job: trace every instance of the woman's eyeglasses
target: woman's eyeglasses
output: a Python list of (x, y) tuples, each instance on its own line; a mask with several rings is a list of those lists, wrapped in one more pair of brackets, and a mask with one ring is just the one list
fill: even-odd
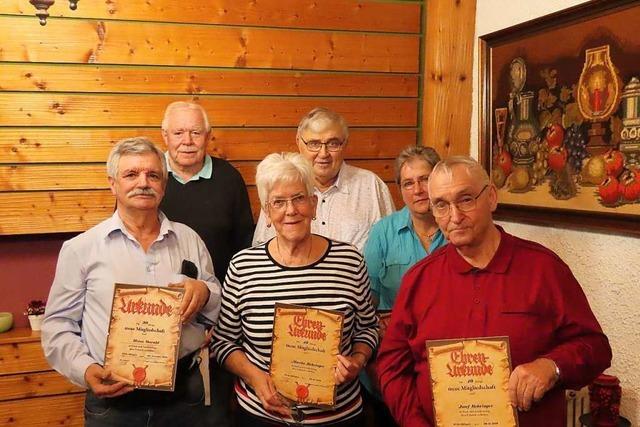
[(278, 211), (286, 209), (288, 202), (290, 202), (294, 207), (299, 208), (307, 205), (309, 201), (309, 197), (303, 194), (299, 194), (288, 198), (277, 198), (272, 200), (268, 202), (271, 208)]
[(425, 175), (417, 178), (415, 181), (411, 180), (407, 180), (400, 182), (400, 186), (402, 190), (407, 191), (413, 189), (416, 184), (418, 184), (422, 189), (426, 188), (428, 182), (429, 176), (430, 175)]

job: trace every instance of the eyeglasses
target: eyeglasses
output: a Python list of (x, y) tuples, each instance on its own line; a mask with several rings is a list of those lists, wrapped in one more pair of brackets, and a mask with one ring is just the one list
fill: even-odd
[(414, 188), (415, 184), (418, 184), (420, 188), (425, 188), (427, 185), (429, 176), (428, 175), (425, 175), (418, 177), (416, 181), (410, 180), (401, 181), (400, 186), (403, 191), (408, 191)]
[(475, 197), (469, 196), (469, 195), (461, 197), (459, 200), (452, 202), (442, 200), (438, 200), (434, 203), (431, 204), (434, 217), (444, 217), (450, 214), (451, 209), (451, 205), (454, 205), (459, 211), (464, 212), (469, 212), (475, 209), (477, 205), (477, 200), (484, 191), (488, 186), (488, 183), (482, 189)]
[(299, 208), (307, 205), (309, 201), (309, 197), (303, 194), (299, 194), (288, 198), (284, 198), (274, 199), (268, 202), (272, 209), (280, 211), (286, 209), (288, 202), (290, 202), (294, 207)]
[(184, 129), (174, 130), (169, 132), (174, 138), (181, 139), (189, 135), (192, 139), (196, 140), (204, 138), (206, 134), (203, 130), (199, 129), (190, 129), (192, 130)]
[(326, 149), (331, 152), (336, 152), (341, 150), (343, 146), (345, 141), (337, 138), (332, 138), (325, 142), (323, 142), (316, 140), (305, 141), (301, 135), (300, 137), (301, 141), (305, 144), (308, 150), (312, 152), (319, 152), (324, 145)]

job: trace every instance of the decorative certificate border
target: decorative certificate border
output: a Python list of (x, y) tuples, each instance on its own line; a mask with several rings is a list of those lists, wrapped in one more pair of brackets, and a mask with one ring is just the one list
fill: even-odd
[(510, 403), (508, 392), (508, 384), (511, 371), (511, 361), (508, 337), (483, 337), (479, 338), (426, 341), (427, 357), (431, 374), (434, 415), (436, 426), (441, 427), (465, 426), (469, 427), (482, 426), (518, 427), (517, 413)]
[(173, 289), (163, 287), (122, 284), (115, 283), (113, 301), (105, 354), (105, 368), (110, 370), (114, 379), (126, 382), (138, 388), (155, 390), (174, 391), (178, 356), (182, 327), (180, 311), (184, 290), (179, 288)]
[(340, 346), (344, 316), (341, 312), (317, 309), (296, 305), (276, 303), (273, 330), (270, 374), (278, 391), (282, 396), (296, 404), (330, 408), (335, 405), (336, 397), (335, 369)]

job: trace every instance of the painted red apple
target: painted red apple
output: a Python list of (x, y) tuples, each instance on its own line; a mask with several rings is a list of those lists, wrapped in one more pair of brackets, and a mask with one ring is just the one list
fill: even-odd
[(511, 173), (512, 169), (512, 159), (510, 153), (504, 149), (502, 149), (497, 156), (496, 162), (499, 167), (503, 170), (505, 178)]
[(551, 148), (548, 155), (548, 164), (551, 169), (559, 173), (565, 166), (567, 159), (568, 154), (565, 148), (561, 146), (556, 146)]
[(603, 204), (608, 205), (613, 205), (617, 203), (621, 195), (620, 192), (621, 187), (617, 179), (613, 176), (609, 176), (598, 186), (598, 192)]
[(640, 170), (625, 170), (620, 177), (620, 192), (623, 199), (627, 202), (634, 202), (640, 198)]
[(616, 150), (609, 150), (604, 156), (606, 172), (608, 176), (618, 177), (623, 170), (624, 162), (624, 158), (621, 152)]
[(304, 401), (308, 398), (309, 394), (309, 385), (299, 384), (296, 386), (296, 395), (299, 401)]
[(558, 147), (562, 145), (564, 139), (565, 131), (561, 125), (557, 123), (553, 123), (548, 126), (547, 131), (545, 136), (545, 140), (546, 140), (549, 148)]

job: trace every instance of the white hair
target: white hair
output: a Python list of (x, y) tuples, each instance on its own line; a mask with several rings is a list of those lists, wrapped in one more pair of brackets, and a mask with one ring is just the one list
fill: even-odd
[(106, 166), (108, 176), (115, 179), (117, 176), (120, 158), (126, 155), (140, 155), (150, 153), (155, 154), (159, 159), (162, 171), (163, 182), (166, 182), (168, 177), (168, 170), (163, 152), (152, 143), (148, 138), (139, 136), (120, 140), (113, 148), (109, 154)]
[[(491, 182), (487, 172), (481, 164), (471, 157), (457, 155), (459, 156), (452, 156), (438, 162), (431, 172), (432, 177), (439, 174), (444, 174), (451, 180), (453, 176), (453, 168), (460, 165), (467, 174), (469, 176), (473, 178), (482, 185), (488, 184)], [(433, 180), (429, 179), (429, 190), (430, 192)]]
[(338, 125), (342, 132), (345, 142), (348, 138), (349, 134), (347, 123), (343, 116), (335, 112), (324, 107), (317, 107), (312, 110), (303, 117), (299, 123), (297, 131), (296, 138), (300, 138), (301, 134), (307, 129), (312, 128), (314, 132), (321, 132), (333, 125)]
[(305, 187), (307, 196), (313, 195), (314, 189), (314, 173), (312, 165), (300, 153), (285, 152), (287, 153), (273, 153), (266, 156), (257, 166), (256, 179), (256, 185), (261, 205), (264, 209), (267, 204), (269, 195), (273, 188), (278, 183), (302, 183)]
[(206, 112), (204, 108), (199, 104), (193, 102), (179, 101), (175, 101), (167, 106), (164, 115), (161, 126), (162, 130), (166, 131), (168, 128), (168, 123), (171, 116), (175, 111), (185, 109), (199, 111), (201, 114), (204, 122), (205, 128), (205, 132), (209, 133), (210, 129), (209, 119)]

